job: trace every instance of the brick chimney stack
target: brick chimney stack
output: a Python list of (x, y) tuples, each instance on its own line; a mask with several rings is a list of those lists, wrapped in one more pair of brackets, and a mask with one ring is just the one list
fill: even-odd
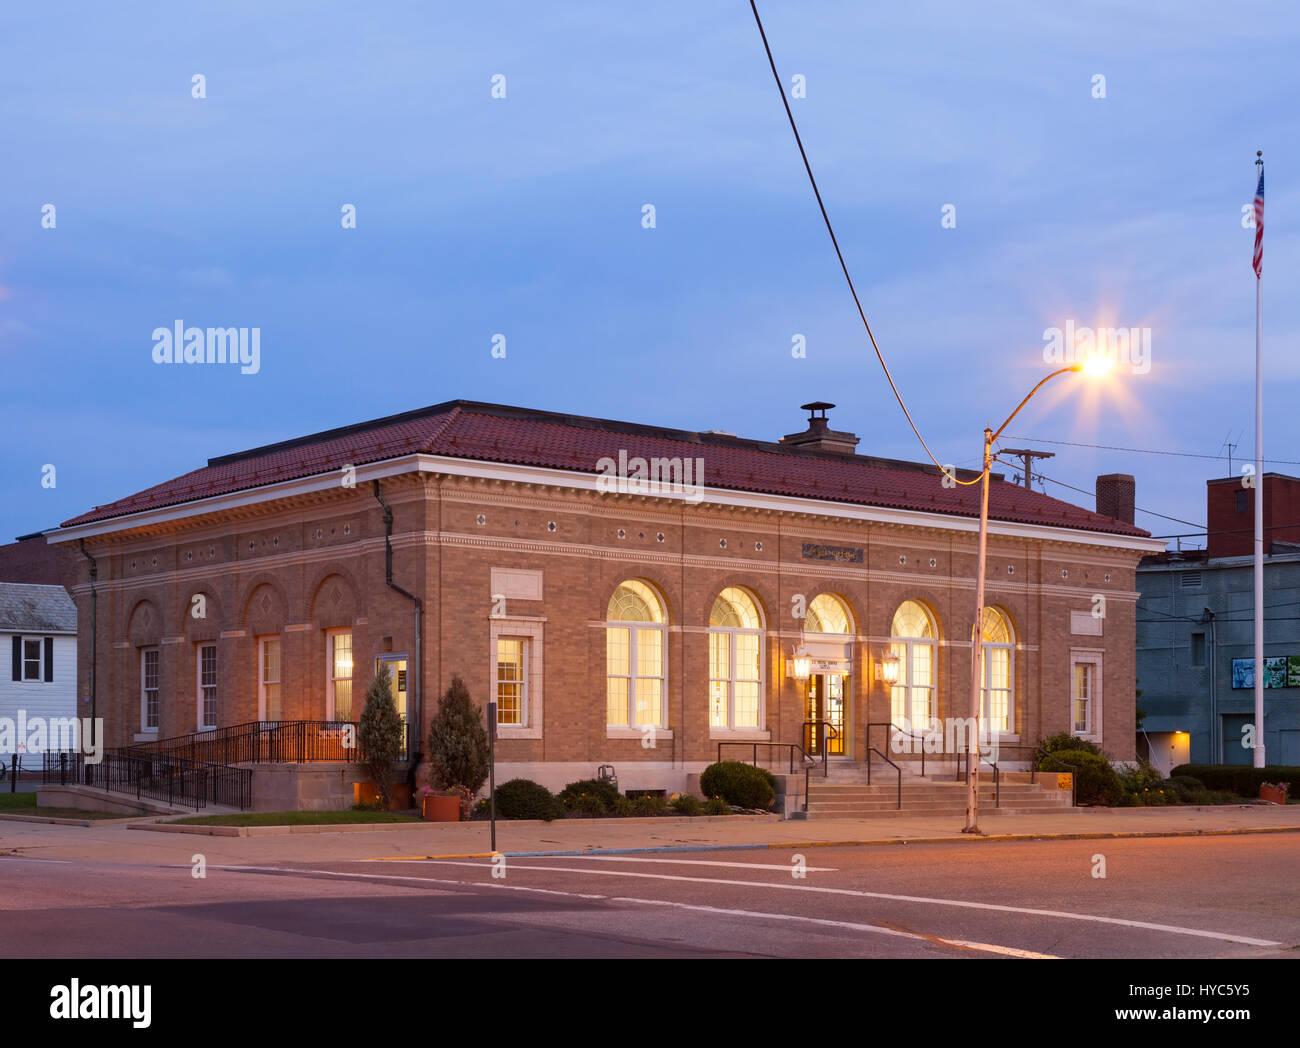
[(785, 435), (780, 442), (784, 445), (802, 450), (810, 450), (852, 455), (859, 441), (858, 437), (853, 433), (830, 430), (826, 411), (835, 408), (834, 404), (826, 402), (813, 402), (802, 405), (802, 409), (810, 412), (808, 429), (800, 433)]
[(1122, 474), (1110, 474), (1097, 476), (1095, 486), (1096, 510), (1098, 514), (1116, 519), (1128, 524), (1135, 524), (1135, 479), (1132, 475)]

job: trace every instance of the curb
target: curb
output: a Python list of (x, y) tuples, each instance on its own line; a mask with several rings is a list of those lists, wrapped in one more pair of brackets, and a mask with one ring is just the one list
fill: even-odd
[(87, 827), (122, 824), (134, 821), (143, 816), (119, 816), (115, 818), (99, 819), (83, 819), (60, 817), (18, 815), (5, 813), (0, 815), (0, 821), (11, 821)]
[(499, 854), (509, 858), (547, 857), (577, 857), (587, 855), (621, 855), (653, 853), (762, 850), (784, 850), (831, 847), (836, 848), (902, 845), (1029, 841), (1194, 837), (1286, 833), (1300, 833), (1300, 826), (1153, 831), (1101, 831), (1081, 833), (1056, 833), (967, 835), (958, 837), (788, 842), (764, 842), (714, 845), (673, 845), (627, 848), (598, 848), (519, 852), (485, 852), (416, 856), (375, 857), (355, 861), (374, 862), (413, 862), (437, 860), (492, 858)]

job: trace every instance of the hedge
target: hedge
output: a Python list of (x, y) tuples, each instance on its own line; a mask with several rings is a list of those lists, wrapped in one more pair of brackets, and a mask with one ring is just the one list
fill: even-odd
[(769, 810), (775, 801), (776, 787), (776, 778), (765, 769), (738, 761), (723, 761), (709, 765), (701, 775), (700, 783), (701, 791), (709, 798), (720, 797), (729, 804), (744, 808)]
[(1072, 772), (1076, 775), (1075, 792), (1076, 802), (1081, 805), (1114, 806), (1120, 805), (1126, 793), (1118, 774), (1105, 757), (1082, 750), (1062, 750), (1039, 758), (1038, 767), (1039, 771)]
[[(571, 811), (582, 809), (584, 814), (590, 814), (589, 808), (594, 808), (590, 799), (595, 798), (604, 813), (612, 813), (620, 793), (617, 787), (606, 780), (589, 779), (570, 783), (557, 795), (565, 808)], [(579, 798), (585, 795), (589, 800), (580, 802)]]
[(1227, 790), (1244, 797), (1258, 798), (1260, 785), (1265, 782), (1275, 784), (1289, 781), (1291, 797), (1300, 796), (1300, 766), (1267, 766), (1263, 768), (1235, 765), (1184, 764), (1172, 769), (1171, 777), (1190, 776), (1198, 780), (1211, 790)]
[(531, 780), (523, 779), (513, 779), (497, 786), (495, 792), (495, 805), (498, 818), (509, 819), (539, 819), (548, 821), (566, 816), (563, 805), (547, 788)]

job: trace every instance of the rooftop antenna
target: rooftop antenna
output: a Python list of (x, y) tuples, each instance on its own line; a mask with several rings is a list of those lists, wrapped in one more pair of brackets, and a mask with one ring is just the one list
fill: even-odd
[(1229, 430), (1221, 447), (1226, 447), (1228, 451), (1228, 461), (1229, 465), (1228, 472), (1228, 477), (1233, 475), (1232, 461), (1233, 457), (1233, 450), (1239, 445), (1230, 441), (1231, 434)]

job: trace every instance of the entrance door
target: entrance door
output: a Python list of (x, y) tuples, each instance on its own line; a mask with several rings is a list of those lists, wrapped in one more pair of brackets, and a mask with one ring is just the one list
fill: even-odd
[(407, 749), (407, 661), (404, 655), (383, 656), (376, 660), (376, 673), (381, 672), (384, 668), (388, 670), (392, 684), (391, 685), (397, 710), (403, 725), (401, 749), (405, 756)]
[(846, 752), (847, 733), (846, 698), (848, 690), (848, 678), (846, 674), (813, 674), (808, 679), (805, 720), (805, 751), (814, 756), (822, 756), (822, 743), (824, 740), (826, 756), (843, 756)]

